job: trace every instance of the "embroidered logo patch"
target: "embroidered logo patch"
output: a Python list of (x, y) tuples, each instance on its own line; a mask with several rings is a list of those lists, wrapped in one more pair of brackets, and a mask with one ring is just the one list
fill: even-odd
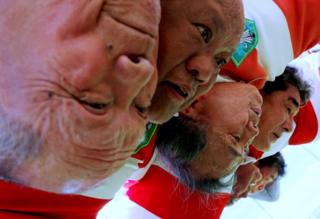
[(134, 155), (135, 154), (140, 150), (145, 147), (149, 144), (156, 130), (157, 126), (157, 125), (153, 123), (149, 123), (146, 125), (146, 129), (143, 139), (134, 151)]
[(236, 50), (232, 55), (231, 58), (236, 66), (239, 67), (244, 60), (253, 50), (256, 46), (258, 42), (258, 34), (255, 23), (253, 20), (245, 19), (245, 26), (244, 31), (241, 37), (240, 42)]

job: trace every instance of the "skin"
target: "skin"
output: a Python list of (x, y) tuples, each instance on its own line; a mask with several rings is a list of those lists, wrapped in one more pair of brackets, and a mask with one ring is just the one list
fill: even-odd
[(298, 112), (301, 104), (301, 100), (298, 89), (290, 84), (286, 91), (276, 91), (269, 95), (262, 92), (263, 100), (262, 113), (259, 125), (260, 132), (258, 136), (254, 139), (253, 144), (256, 148), (262, 151), (269, 151), (271, 143), (274, 143), (277, 139), (281, 137), (282, 133), (287, 132), (291, 132), (293, 128), (294, 117)]
[(160, 29), (158, 69), (159, 71), (159, 79), (155, 95), (152, 101), (150, 112), (150, 117), (153, 122), (162, 123), (170, 119), (173, 114), (178, 112), (191, 104), (195, 98), (207, 92), (212, 86), (220, 69), (228, 60), (230, 56), (235, 49), (240, 39), (244, 25), (243, 20), (243, 13), (242, 2), (238, 0), (227, 0), (223, 1), (215, 0), (206, 0), (199, 2), (191, 0), (187, 0), (182, 2), (178, 0), (161, 0), (162, 14)]
[(252, 188), (251, 187), (249, 192), (253, 193), (256, 192), (264, 190), (266, 186), (270, 185), (271, 184), (277, 179), (278, 175), (278, 170), (275, 164), (271, 166), (266, 166), (259, 168), (262, 176), (262, 180), (254, 186)]
[(243, 160), (245, 148), (250, 144), (253, 138), (257, 135), (259, 131), (257, 127), (261, 112), (262, 98), (257, 89), (253, 86), (248, 84), (231, 82), (233, 83), (217, 83), (208, 94), (199, 101), (183, 111), (182, 115), (190, 117), (194, 120), (207, 127), (207, 135), (208, 143), (196, 158), (192, 162), (190, 166), (193, 175), (198, 178), (207, 178), (218, 179), (234, 171)]
[(237, 179), (236, 183), (233, 187), (232, 196), (232, 198), (236, 198), (247, 197), (248, 194), (253, 187), (261, 183), (263, 179), (263, 177), (261, 173), (259, 168), (253, 163), (249, 163), (247, 164), (242, 165), (237, 169), (236, 174)]
[[(155, 0), (132, 1), (128, 0), (94, 0), (90, 1), (80, 0), (76, 2), (69, 0), (62, 1), (54, 0), (29, 2), (21, 0), (14, 1), (1, 1), (0, 29), (3, 34), (0, 40), (0, 105), (7, 114), (34, 132), (43, 142), (37, 154), (32, 157), (25, 157), (21, 165), (14, 168), (10, 175), (16, 181), (29, 186), (55, 192), (73, 192), (83, 190), (95, 184), (108, 176), (122, 165), (135, 147), (144, 131), (148, 116), (145, 110), (149, 105), (156, 86), (157, 76), (155, 69), (155, 64), (157, 49), (158, 28), (160, 21), (160, 2)], [(49, 178), (47, 173), (54, 173)]]
[[(256, 148), (262, 151), (269, 151), (271, 143), (275, 142), (284, 132), (291, 132), (293, 128), (294, 117), (298, 112), (301, 104), (301, 100), (298, 89), (290, 84), (286, 91), (276, 91), (268, 95), (261, 91), (263, 98), (262, 113), (258, 127), (260, 131), (258, 135), (254, 139), (252, 143)], [(241, 173), (240, 176), (237, 172), (238, 177), (238, 180), (233, 189), (233, 196), (236, 198), (242, 197), (246, 197), (252, 186), (250, 186), (251, 184), (260, 185), (262, 179), (261, 174), (257, 174), (256, 168), (250, 167), (246, 167), (247, 165), (243, 165), (239, 167), (237, 171)], [(254, 164), (247, 164), (252, 165)]]

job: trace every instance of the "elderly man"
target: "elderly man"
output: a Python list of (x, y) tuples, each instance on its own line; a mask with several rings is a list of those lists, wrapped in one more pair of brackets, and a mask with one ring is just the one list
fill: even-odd
[(106, 214), (108, 218), (213, 218), (219, 218), (223, 208), (228, 201), (232, 182), (228, 175), (233, 172), (243, 160), (247, 147), (258, 133), (257, 125), (261, 111), (262, 99), (257, 89), (252, 85), (241, 83), (230, 82), (216, 84), (209, 93), (184, 111), (181, 116), (173, 118), (166, 123), (160, 126), (156, 140), (157, 154), (150, 167), (144, 167), (149, 170), (140, 180), (134, 181), (130, 180), (123, 189), (123, 194), (118, 194), (105, 208), (101, 213), (99, 218)]
[[(257, 123), (248, 116), (249, 120), (241, 120), (243, 113), (247, 112), (243, 107), (247, 96), (236, 89), (232, 93), (232, 88), (221, 90), (219, 85), (215, 85), (202, 101), (197, 102), (183, 112), (183, 116), (188, 116), (202, 125), (196, 125), (183, 117), (181, 122), (176, 122), (172, 125), (165, 124), (161, 126), (158, 135), (157, 146), (160, 152), (160, 158), (156, 159), (147, 174), (136, 183), (128, 182), (128, 191), (124, 190), (125, 194), (118, 197), (107, 205), (105, 212), (109, 215), (118, 213), (123, 217), (123, 212), (117, 212), (118, 204), (130, 206), (129, 210), (133, 212), (128, 217), (133, 219), (143, 208), (148, 210), (147, 215), (152, 215), (146, 218), (156, 218), (155, 215), (165, 218), (209, 218), (209, 214), (213, 218), (218, 218), (229, 199), (231, 190), (221, 190), (222, 183), (217, 180), (236, 169), (243, 160), (236, 159), (238, 154), (244, 155), (243, 150), (244, 146), (259, 140), (260, 135), (266, 135), (268, 130), (279, 129), (278, 135), (292, 128), (292, 119), (298, 111), (299, 107), (307, 102), (310, 94), (310, 86), (298, 76), (293, 69), (288, 67), (284, 73), (276, 78), (275, 82), (267, 82), (261, 93), (264, 101), (262, 105), (262, 114), (258, 127), (264, 127), (258, 135)], [(239, 197), (245, 195), (247, 188), (243, 191), (242, 184), (248, 186), (245, 175), (250, 169), (251, 173), (256, 173), (252, 169), (252, 163), (245, 169), (241, 168), (237, 169), (237, 183), (234, 188), (234, 197)], [(205, 129), (208, 143), (204, 148), (199, 146), (194, 142), (203, 142), (201, 137), (194, 138), (194, 132), (201, 133), (201, 129)], [(188, 191), (171, 178), (178, 177), (181, 183), (195, 189), (206, 193)], [(256, 101), (249, 104), (252, 115), (261, 113)], [(272, 123), (265, 124), (265, 119), (269, 116), (269, 112), (273, 112)], [(197, 149), (201, 151), (195, 156), (191, 153)], [(256, 92), (250, 91), (253, 98)], [(203, 201), (206, 205), (198, 207)], [(262, 177), (257, 174), (256, 180)], [(218, 98), (224, 99), (223, 103)], [(189, 126), (189, 130), (184, 127)]]
[[(148, 107), (155, 89), (157, 75), (154, 68), (160, 12), (159, 1), (154, 0), (130, 1), (80, 1), (76, 3), (68, 1), (36, 1), (31, 4), (24, 1), (1, 1), (0, 29), (3, 34), (0, 44), (1, 79), (0, 83), (1, 129), (0, 161), (1, 167), (1, 191), (7, 191), (0, 196), (12, 204), (0, 206), (8, 214), (23, 216), (26, 212), (45, 217), (53, 212), (60, 217), (67, 214), (70, 205), (87, 206), (92, 205), (80, 205), (84, 197), (59, 196), (23, 187), (19, 189), (8, 181), (43, 190), (61, 193), (72, 193), (86, 189), (108, 176), (122, 165), (138, 143), (148, 118)], [(192, 1), (185, 2), (164, 0), (160, 2), (163, 8), (160, 35), (159, 81), (157, 94), (153, 100), (150, 114), (153, 121), (163, 122), (213, 85), (217, 71), (226, 61), (238, 42), (243, 25), (241, 0), (218, 1), (209, 0), (196, 4)], [(28, 196), (30, 204), (38, 208), (20, 207), (16, 198), (12, 190)], [(95, 207), (89, 210), (96, 211), (96, 201), (92, 201)], [(58, 204), (64, 205), (60, 210), (56, 210)], [(44, 198), (49, 202), (40, 202)]]
[[(158, 28), (160, 21), (160, 2), (155, 0), (127, 1), (68, 1), (49, 0), (45, 1), (5, 1), (0, 2), (0, 28), (2, 35), (0, 42), (0, 173), (0, 218), (94, 218), (94, 214), (104, 202), (76, 196), (61, 196), (41, 190), (62, 193), (72, 193), (86, 189), (107, 177), (122, 165), (138, 142), (144, 131), (148, 116), (145, 111), (155, 90), (157, 76), (155, 69)], [(81, 212), (84, 208), (89, 210)]]
[(161, 0), (162, 15), (160, 29), (158, 69), (159, 73), (159, 82), (151, 106), (151, 120), (158, 122), (164, 122), (171, 118), (172, 115), (191, 104), (196, 97), (208, 91), (213, 84), (221, 67), (227, 62), (238, 43), (243, 29), (243, 19), (242, 2), (238, 0), (228, 0), (224, 1), (210, 0), (204, 0), (200, 2), (188, 0), (182, 2), (179, 0)]
[[(191, 0), (182, 2), (178, 0), (161, 0), (162, 16), (160, 30), (158, 67), (159, 80), (156, 91), (151, 103), (150, 112), (150, 119), (155, 122), (163, 122), (167, 120), (174, 114), (188, 106), (194, 99), (208, 91), (212, 86), (221, 67), (227, 62), (239, 39), (240, 32), (243, 28), (242, 11), (242, 3), (238, 0), (231, 0), (223, 1), (209, 0), (201, 1), (201, 4)], [(153, 156), (153, 152), (154, 144), (152, 143), (156, 136), (156, 125), (149, 123), (144, 139), (135, 151), (134, 160), (125, 167), (110, 178), (106, 183), (104, 192), (97, 191), (98, 195), (110, 199), (121, 185), (130, 175), (135, 169), (137, 162), (147, 164)], [(145, 150), (148, 156), (139, 156)]]
[(49, 191), (64, 193), (70, 193), (81, 190), (93, 185), (120, 167), (128, 156), (142, 134), (148, 117), (144, 110), (148, 105), (154, 92), (156, 80), (154, 64), (157, 45), (158, 27), (160, 20), (160, 6), (158, 1), (146, 0), (137, 2), (125, 1), (118, 2), (88, 1), (73, 2), (56, 0), (27, 2), (19, 1), (1, 1), (1, 17), (0, 26), (2, 34), (0, 46), (1, 78), (0, 84), (1, 130), (1, 144), (0, 169), (1, 177), (6, 180), (18, 182), (24, 185)]

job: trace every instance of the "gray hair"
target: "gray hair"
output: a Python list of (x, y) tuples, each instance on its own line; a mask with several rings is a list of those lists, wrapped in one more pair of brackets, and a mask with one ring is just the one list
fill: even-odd
[(203, 149), (208, 142), (207, 135), (207, 131), (206, 127), (190, 118), (180, 116), (171, 118), (169, 121), (159, 126), (156, 143), (161, 159), (168, 165), (180, 182), (189, 188), (190, 192), (199, 191), (209, 195), (219, 191), (221, 189), (229, 187), (231, 182), (222, 182), (218, 179), (204, 178), (206, 179), (196, 179), (190, 171), (190, 163)]
[(32, 128), (15, 119), (0, 106), (0, 164), (0, 178), (10, 181), (19, 181), (12, 174), (15, 170), (21, 166), (28, 159), (33, 159), (39, 152), (40, 146), (42, 142), (41, 138), (34, 132)]

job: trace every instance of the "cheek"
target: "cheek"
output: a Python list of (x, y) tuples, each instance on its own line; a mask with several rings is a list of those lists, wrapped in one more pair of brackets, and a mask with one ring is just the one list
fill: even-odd
[[(188, 58), (192, 56), (200, 47), (199, 41), (193, 40), (192, 36), (188, 35), (187, 33), (192, 31), (185, 28), (180, 28), (181, 25), (173, 27), (170, 25), (166, 25), (162, 27), (164, 31), (160, 31), (159, 48), (158, 62), (159, 76), (159, 81), (163, 81), (165, 79), (170, 77), (170, 71), (179, 66), (180, 66), (183, 71), (186, 71), (185, 68)], [(186, 26), (189, 25), (190, 27), (190, 24), (185, 24)]]
[(262, 114), (262, 116), (260, 120), (261, 126), (262, 127), (261, 129), (266, 131), (269, 132), (274, 130), (280, 127), (283, 122), (284, 121), (286, 116), (283, 112), (284, 111), (277, 111), (277, 112), (270, 113), (272, 112), (266, 114)]
[(75, 146), (74, 150), (77, 151), (79, 147), (83, 149), (87, 149), (89, 150), (94, 149), (104, 151), (110, 151), (110, 153), (115, 153), (120, 152), (126, 154), (134, 150), (144, 132), (145, 122), (126, 112), (120, 111), (116, 109), (111, 110), (106, 116), (94, 116), (74, 104), (70, 104), (59, 111), (57, 111), (56, 120), (52, 120), (51, 126), (52, 130), (56, 130), (53, 137), (63, 140), (63, 144), (69, 144)]
[(83, 37), (83, 39), (73, 41), (63, 45), (63, 47), (60, 51), (59, 57), (56, 60), (59, 61), (53, 64), (57, 69), (59, 73), (64, 78), (76, 88), (76, 89), (81, 90), (87, 89), (97, 84), (106, 78), (107, 74), (105, 73), (107, 72), (111, 73), (111, 69), (106, 66), (111, 66), (111, 57), (107, 57), (106, 53), (105, 46), (99, 39), (95, 38), (87, 38)]
[(171, 77), (170, 71), (171, 71), (182, 61), (181, 57), (183, 56), (183, 53), (175, 48), (170, 35), (165, 34), (164, 36), (164, 40), (160, 35), (159, 47), (158, 60), (159, 80), (160, 82), (170, 78)]

